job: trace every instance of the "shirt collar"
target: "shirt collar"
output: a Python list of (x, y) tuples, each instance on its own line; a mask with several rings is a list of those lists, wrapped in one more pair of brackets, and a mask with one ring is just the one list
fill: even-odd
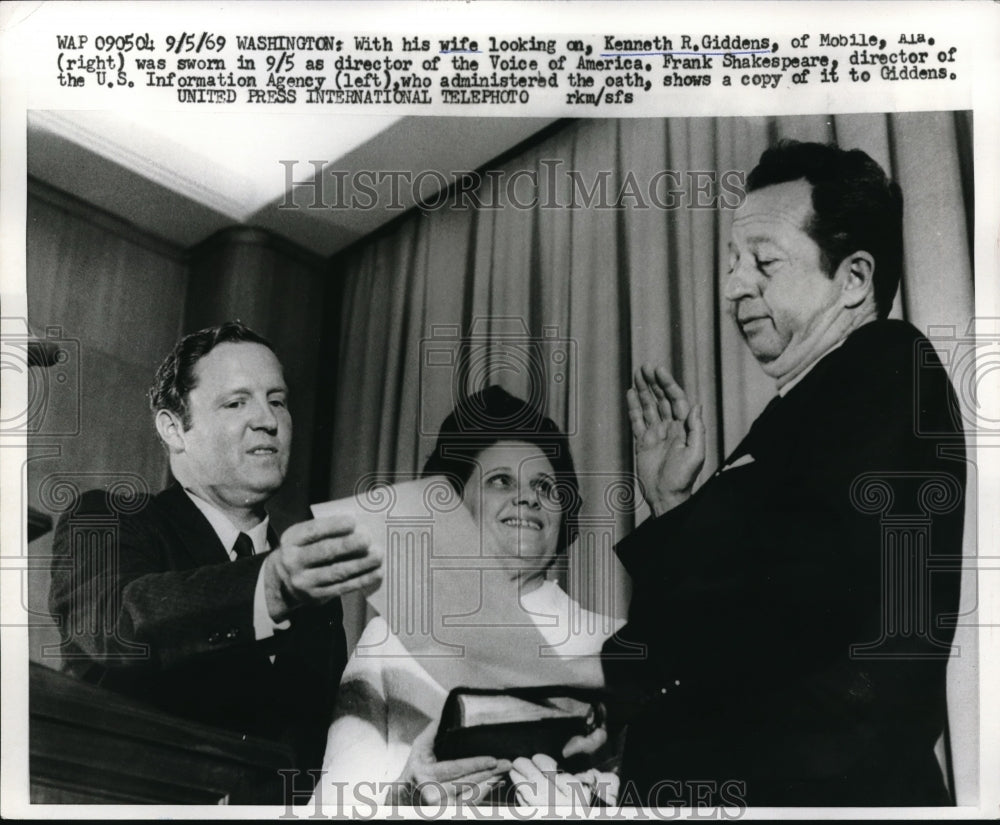
[(255, 554), (260, 554), (267, 551), (267, 532), (269, 521), (267, 516), (256, 526), (248, 530), (239, 530), (221, 510), (184, 487), (184, 491), (209, 522), (231, 559), (235, 558), (234, 546), (237, 538), (241, 532), (246, 533), (251, 539), (253, 543)]

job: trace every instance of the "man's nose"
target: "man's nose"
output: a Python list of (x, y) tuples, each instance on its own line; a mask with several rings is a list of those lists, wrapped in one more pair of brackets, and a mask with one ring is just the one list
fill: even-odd
[(723, 297), (730, 302), (735, 302), (754, 295), (756, 290), (754, 278), (738, 263), (726, 276), (723, 287)]
[(265, 399), (265, 401), (254, 404), (251, 420), (251, 426), (255, 429), (262, 429), (270, 431), (276, 431), (278, 426), (278, 419), (273, 407)]

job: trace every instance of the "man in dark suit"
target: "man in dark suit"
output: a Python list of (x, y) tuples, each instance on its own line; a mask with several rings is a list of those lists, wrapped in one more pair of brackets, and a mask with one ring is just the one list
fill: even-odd
[(946, 620), (958, 607), (965, 483), (964, 444), (950, 382), (930, 342), (908, 323), (887, 320), (902, 268), (902, 195), (875, 162), (861, 152), (790, 141), (767, 151), (748, 179), (748, 196), (734, 218), (724, 295), (743, 339), (780, 393), (717, 472), (695, 492), (692, 486), (704, 463), (702, 412), (663, 368), (641, 367), (628, 397), (639, 474), (654, 515), (616, 548), (634, 585), (628, 623), (604, 649), (606, 677), (636, 700), (622, 765), (623, 804), (880, 805), (951, 804), (933, 749), (946, 723), (945, 674), (953, 631)]
[[(268, 341), (236, 321), (185, 336), (160, 366), (150, 396), (157, 431), (166, 448), (175, 483), (156, 496), (122, 500), (101, 489), (84, 494), (56, 529), (50, 606), (61, 621), (64, 668), (80, 678), (141, 699), (171, 714), (288, 744), (300, 769), (320, 767), (335, 695), (346, 654), (339, 595), (380, 581), (381, 554), (349, 519), (317, 519), (294, 524), (277, 539), (264, 506), (285, 479), (292, 431), (282, 367)], [(110, 521), (116, 526), (110, 548), (93, 542), (93, 526)], [(309, 778), (295, 782), (300, 791)]]

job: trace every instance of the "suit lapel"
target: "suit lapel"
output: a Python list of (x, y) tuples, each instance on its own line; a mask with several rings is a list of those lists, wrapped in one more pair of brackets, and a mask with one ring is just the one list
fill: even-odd
[(197, 566), (209, 565), (230, 562), (229, 556), (211, 525), (179, 484), (173, 484), (157, 496), (157, 502), (165, 513), (168, 523), (181, 544), (194, 561)]
[[(753, 423), (748, 433), (723, 464), (720, 470), (746, 454), (759, 458), (758, 453), (763, 450), (773, 452), (777, 445), (789, 442), (798, 424), (809, 417), (808, 406), (814, 402), (815, 388), (828, 385), (822, 377), (834, 369), (849, 348), (846, 343), (824, 355), (804, 377), (784, 395), (775, 395)], [(830, 398), (827, 403), (835, 403)]]
[(753, 422), (749, 431), (739, 444), (730, 454), (720, 467), (720, 471), (724, 468), (745, 455), (751, 455), (755, 457), (753, 448), (762, 431), (767, 430), (767, 425), (774, 416), (775, 410), (782, 397), (776, 394)]

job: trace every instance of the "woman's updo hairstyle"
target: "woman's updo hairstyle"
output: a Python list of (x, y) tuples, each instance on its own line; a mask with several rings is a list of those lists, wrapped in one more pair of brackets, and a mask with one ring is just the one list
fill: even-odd
[(477, 464), (478, 455), (499, 442), (519, 441), (535, 446), (549, 459), (555, 473), (556, 492), (561, 505), (562, 517), (557, 553), (563, 553), (576, 537), (581, 499), (578, 480), (567, 437), (556, 424), (536, 407), (512, 395), (499, 386), (493, 385), (461, 398), (441, 426), (435, 447), (423, 468), (422, 476), (444, 475), (459, 495), (463, 495), (465, 486)]

